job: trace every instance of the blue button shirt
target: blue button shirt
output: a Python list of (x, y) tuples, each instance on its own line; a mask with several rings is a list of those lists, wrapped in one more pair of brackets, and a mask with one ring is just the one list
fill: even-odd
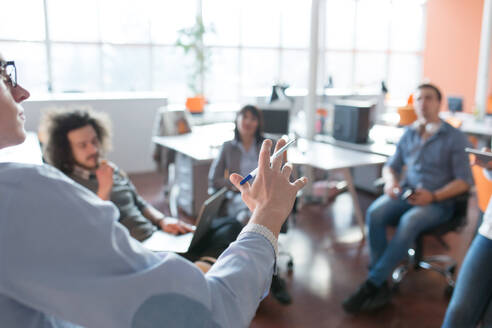
[(52, 167), (5, 163), (0, 163), (0, 309), (0, 327), (24, 328), (123, 327), (248, 327), (261, 300), (269, 290), (275, 259), (275, 248), (269, 240), (259, 233), (243, 231), (235, 242), (224, 252), (206, 275), (190, 262), (172, 253), (153, 253), (143, 248), (142, 244), (129, 236), (127, 229), (117, 222), (119, 212), (112, 203), (100, 200), (89, 190), (79, 185)]
[(473, 181), (468, 157), (464, 150), (469, 144), (466, 137), (463, 133), (443, 121), (437, 132), (425, 141), (421, 137), (419, 131), (414, 127), (408, 127), (399, 142), (395, 153), (388, 161), (386, 165), (392, 168), (396, 173), (401, 174), (405, 166), (407, 168), (404, 179), (401, 183), (402, 187), (423, 188), (432, 191), (438, 190), (454, 180), (460, 179), (472, 185)]

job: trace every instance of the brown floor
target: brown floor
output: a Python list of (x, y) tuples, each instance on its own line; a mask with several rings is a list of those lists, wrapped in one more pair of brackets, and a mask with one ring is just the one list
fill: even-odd
[[(354, 316), (345, 314), (340, 305), (343, 299), (355, 290), (367, 275), (368, 255), (368, 248), (360, 239), (360, 231), (354, 222), (350, 196), (346, 193), (341, 195), (330, 206), (310, 205), (301, 209), (287, 234), (281, 237), (281, 250), (290, 251), (294, 258), (294, 271), (289, 275), (286, 269), (286, 260), (282, 258), (280, 262), (281, 275), (286, 278), (294, 303), (283, 307), (269, 295), (260, 305), (256, 316), (251, 326), (255, 328), (273, 327), (440, 327), (448, 301), (444, 296), (445, 283), (443, 278), (436, 273), (427, 271), (411, 272), (402, 283), (399, 292), (395, 294), (389, 306), (375, 313)], [(425, 240), (425, 254), (449, 254), (461, 263), (471, 240), (476, 224), (477, 210), (475, 198), (471, 198), (468, 215), (468, 224), (459, 234), (453, 233), (446, 235), (445, 240), (452, 247), (448, 253), (437, 241), (431, 238)], [(168, 214), (167, 203), (162, 194), (161, 177), (154, 173), (130, 175), (142, 196), (158, 208)], [(364, 211), (375, 197), (363, 192), (359, 192), (361, 206)]]

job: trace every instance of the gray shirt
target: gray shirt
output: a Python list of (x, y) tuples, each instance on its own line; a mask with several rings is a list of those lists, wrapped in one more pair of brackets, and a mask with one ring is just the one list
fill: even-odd
[(243, 144), (239, 141), (239, 147), (241, 154), (240, 169), (239, 174), (245, 177), (255, 169), (257, 168), (258, 164), (259, 153), (260, 147), (256, 144), (251, 145), (247, 151)]
[[(261, 147), (261, 143), (253, 144), (247, 152), (240, 141), (234, 139), (223, 144), (220, 150), (218, 157), (214, 159), (209, 172), (209, 193), (211, 194), (222, 187), (226, 187), (232, 189), (233, 187), (228, 178), (229, 174), (236, 173), (245, 176), (258, 166), (258, 162), (259, 152)], [(243, 201), (240, 194), (232, 191), (228, 194), (227, 215), (235, 218), (243, 225), (247, 223), (251, 215), (251, 213)]]
[[(113, 180), (113, 185), (110, 196), (110, 201), (114, 203), (120, 212), (119, 221), (122, 224), (129, 230), (131, 236), (140, 241), (144, 240), (151, 236), (153, 232), (158, 228), (150, 220), (143, 216), (142, 211), (150, 205), (137, 193), (136, 189), (126, 175), (118, 167), (114, 167)], [(74, 172), (70, 176), (73, 180), (97, 194), (99, 186), (96, 176), (90, 172), (75, 166)]]
[[(224, 187), (231, 189), (233, 187), (228, 178), (229, 174), (236, 173), (241, 174), (243, 165), (242, 163), (243, 159), (242, 152), (240, 146), (240, 141), (234, 139), (226, 142), (222, 146), (218, 155), (214, 160), (211, 165), (208, 177), (209, 183), (209, 194)], [(255, 150), (256, 152), (256, 157), (253, 169), (258, 165), (258, 157), (261, 144), (256, 144), (258, 145), (250, 147), (250, 151)], [(246, 170), (253, 165), (251, 163), (245, 164), (244, 169)], [(248, 174), (251, 171), (247, 171)]]

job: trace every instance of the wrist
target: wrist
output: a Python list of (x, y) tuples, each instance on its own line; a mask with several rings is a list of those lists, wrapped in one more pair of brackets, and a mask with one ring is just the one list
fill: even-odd
[(161, 219), (156, 219), (154, 222), (154, 224), (158, 227), (162, 229), (164, 229), (164, 228), (166, 224), (164, 218), (159, 218)]
[(97, 194), (101, 199), (105, 200), (109, 200), (110, 198), (111, 189), (109, 190), (104, 190), (100, 189)]
[(432, 198), (431, 202), (434, 203), (435, 203), (439, 201), (435, 192), (432, 192), (432, 194), (431, 192)]
[(251, 217), (250, 222), (251, 223), (262, 225), (268, 228), (274, 235), (277, 239), (280, 232), (281, 227), (284, 221), (283, 212), (285, 211), (276, 211), (269, 208), (256, 208)]

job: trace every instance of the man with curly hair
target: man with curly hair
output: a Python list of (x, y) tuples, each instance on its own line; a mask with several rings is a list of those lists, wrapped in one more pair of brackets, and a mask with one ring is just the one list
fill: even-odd
[(193, 227), (181, 221), (171, 218), (167, 218), (159, 211), (145, 201), (137, 192), (135, 188), (124, 172), (114, 164), (102, 159), (106, 151), (109, 150), (111, 133), (109, 119), (101, 113), (85, 110), (54, 111), (44, 116), (41, 129), (45, 130), (47, 139), (44, 151), (45, 159), (51, 164), (69, 176), (75, 181), (97, 194), (103, 200), (110, 200), (116, 205), (120, 212), (119, 222), (124, 225), (135, 239), (142, 241), (149, 237), (158, 229), (175, 234), (192, 231)]

